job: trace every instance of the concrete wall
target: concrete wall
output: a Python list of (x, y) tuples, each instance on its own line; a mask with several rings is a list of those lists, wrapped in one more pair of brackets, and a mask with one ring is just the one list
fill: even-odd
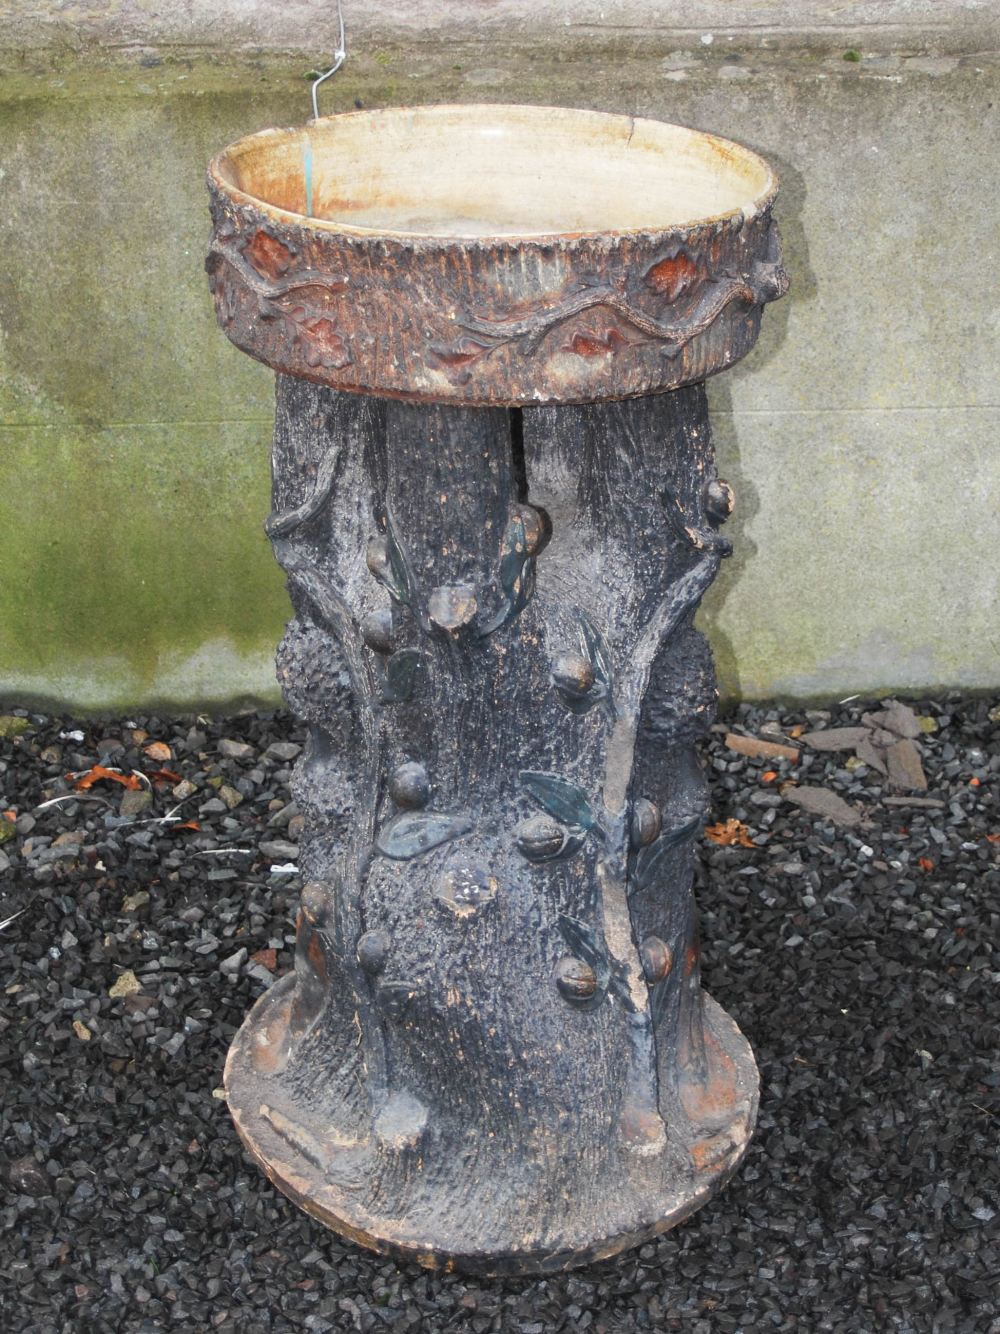
[[(776, 163), (784, 182), (779, 207), (794, 295), (766, 312), (763, 338), (751, 358), (710, 386), (723, 472), (736, 486), (740, 507), (731, 527), (738, 548), (704, 610), (727, 694), (826, 696), (865, 690), (1000, 685), (997, 560), (1000, 482), (996, 199), (1000, 196), (1000, 32), (994, 3), (826, 3), (625, 0), (528, 5), (528, 1), (346, 3), (351, 59), (324, 91), (323, 110), (432, 100), (560, 102), (672, 119), (745, 141)], [(126, 708), (157, 701), (199, 707), (273, 695), (271, 657), (287, 605), (263, 536), (272, 391), (270, 374), (235, 351), (215, 328), (201, 263), (208, 233), (202, 178), (205, 161), (220, 146), (250, 129), (305, 119), (309, 74), (333, 47), (335, 6), (327, 0), (45, 5), (6, 0), (0, 33), (0, 698), (59, 700), (78, 708)]]

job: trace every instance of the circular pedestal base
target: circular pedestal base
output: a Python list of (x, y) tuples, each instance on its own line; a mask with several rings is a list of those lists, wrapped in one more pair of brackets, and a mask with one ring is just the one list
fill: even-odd
[(386, 1139), (352, 1140), (316, 1117), (316, 1099), (296, 1098), (275, 1054), (285, 1035), (294, 979), (290, 974), (269, 990), (251, 1010), (230, 1049), (225, 1076), (229, 1108), (242, 1141), (271, 1181), (298, 1206), (338, 1233), (380, 1253), (428, 1267), (492, 1276), (551, 1272), (610, 1257), (674, 1226), (711, 1198), (735, 1170), (749, 1143), (758, 1110), (758, 1074), (749, 1044), (729, 1016), (706, 994), (705, 1026), (711, 1073), (706, 1085), (676, 1099), (677, 1117), (667, 1116), (667, 1143), (656, 1153), (640, 1154), (623, 1144), (608, 1156), (604, 1177), (579, 1205), (557, 1176), (538, 1175), (533, 1197), (517, 1199), (515, 1212), (491, 1207), (502, 1191), (502, 1166), (488, 1157), (444, 1152), (427, 1126)]

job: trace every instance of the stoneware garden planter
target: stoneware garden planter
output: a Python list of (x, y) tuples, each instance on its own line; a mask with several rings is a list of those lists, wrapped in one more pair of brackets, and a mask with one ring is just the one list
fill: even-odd
[(214, 232), (208, 267), (220, 324), (235, 344), (278, 371), (270, 535), (296, 610), (277, 655), (286, 701), (309, 725), (309, 744), (295, 775), (295, 797), (305, 816), (296, 966), (253, 1007), (231, 1048), (225, 1077), (230, 1109), (247, 1148), (279, 1189), (335, 1231), (402, 1259), (490, 1274), (553, 1270), (609, 1255), (676, 1224), (715, 1192), (744, 1154), (756, 1116), (758, 1076), (747, 1041), (701, 988), (692, 866), (707, 799), (695, 743), (711, 723), (716, 695), (710, 653), (692, 618), (729, 545), (720, 532), (734, 499), (715, 471), (703, 380), (741, 358), (756, 341), (763, 306), (786, 290), (771, 209), (777, 184), (767, 164), (746, 149), (703, 133), (634, 118), (538, 107), (443, 106), (350, 114), (250, 136), (222, 152), (209, 167)]

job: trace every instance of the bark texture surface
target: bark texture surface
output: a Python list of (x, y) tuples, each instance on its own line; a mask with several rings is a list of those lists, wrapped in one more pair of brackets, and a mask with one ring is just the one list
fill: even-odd
[[(330, 117), (298, 130), (261, 132), (229, 147), (208, 168), (214, 233), (207, 265), (220, 324), (235, 345), (279, 371), (345, 390), (405, 399), (481, 406), (581, 402), (652, 394), (704, 379), (745, 356), (758, 337), (763, 306), (781, 297), (788, 285), (771, 211), (777, 182), (764, 161), (731, 142), (657, 122), (554, 108), (442, 106)], [(402, 170), (394, 166), (393, 143), (413, 119), (420, 126)], [(578, 155), (576, 171), (556, 156), (541, 167), (536, 159), (553, 138)], [(344, 140), (365, 125), (376, 127), (353, 159)], [(439, 145), (422, 175), (418, 151), (424, 138)], [(575, 204), (576, 178), (591, 163), (597, 172)], [(492, 143), (494, 156), (507, 144), (505, 165), (483, 172)], [(449, 164), (473, 143), (476, 152), (449, 172)], [(551, 209), (532, 209), (532, 201), (544, 194)], [(685, 211), (685, 190), (702, 189)]]
[(279, 650), (279, 676), (290, 706), (310, 723), (310, 743), (296, 775), (296, 797), (307, 818), (296, 968), (256, 1006), (233, 1046), (227, 1071), (230, 1104), (241, 1135), (277, 1184), (325, 1222), (367, 1244), (415, 1259), (494, 1273), (554, 1268), (616, 1251), (676, 1222), (708, 1196), (742, 1156), (756, 1113), (756, 1068), (737, 1028), (701, 991), (692, 861), (705, 810), (705, 788), (694, 744), (711, 720), (716, 690), (709, 651), (692, 618), (729, 545), (718, 533), (733, 497), (715, 475), (703, 385), (604, 405), (516, 410), (414, 404), (342, 394), (302, 379), (279, 376), (271, 536), (297, 611)]

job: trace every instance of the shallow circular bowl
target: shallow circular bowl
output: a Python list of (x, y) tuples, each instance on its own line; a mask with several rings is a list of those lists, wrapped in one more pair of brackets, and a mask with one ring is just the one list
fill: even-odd
[(759, 156), (724, 139), (661, 122), (562, 108), (448, 105), (339, 114), (297, 129), (269, 130), (242, 139), (219, 154), (208, 167), (214, 231), (208, 266), (220, 323), (236, 345), (276, 369), (348, 391), (480, 405), (594, 401), (667, 390), (714, 373), (746, 354), (757, 337), (762, 305), (784, 293), (786, 282), (770, 211), (777, 190), (773, 172)]

